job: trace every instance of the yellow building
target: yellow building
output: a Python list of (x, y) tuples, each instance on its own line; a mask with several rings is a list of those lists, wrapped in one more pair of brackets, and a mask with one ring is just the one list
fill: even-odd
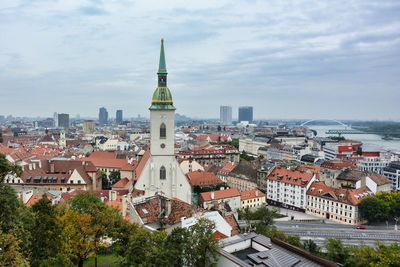
[(240, 193), (241, 195), (241, 209), (259, 207), (265, 205), (266, 201), (266, 195), (262, 192), (257, 189), (253, 189), (255, 190), (244, 191)]

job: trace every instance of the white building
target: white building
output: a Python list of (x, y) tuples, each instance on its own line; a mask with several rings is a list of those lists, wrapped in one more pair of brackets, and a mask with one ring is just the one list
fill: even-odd
[(177, 198), (191, 204), (192, 193), (190, 185), (174, 155), (174, 124), (175, 108), (173, 104), (171, 93), (167, 86), (167, 74), (165, 60), (163, 40), (162, 38), (158, 76), (158, 86), (153, 95), (152, 102), (150, 109), (150, 155), (145, 164), (134, 187), (139, 190), (144, 190), (146, 195), (153, 195), (159, 192), (169, 198)]
[(393, 161), (395, 162), (391, 162), (388, 166), (383, 169), (383, 175), (389, 179), (392, 183), (392, 190), (395, 191), (400, 191), (400, 161)]
[(268, 176), (266, 179), (266, 187), (267, 201), (275, 204), (282, 205), (289, 208), (296, 209), (305, 210), (306, 206), (306, 193), (311, 184), (315, 181), (315, 174), (310, 173), (306, 172), (294, 171), (286, 169), (280, 168), (275, 168)]

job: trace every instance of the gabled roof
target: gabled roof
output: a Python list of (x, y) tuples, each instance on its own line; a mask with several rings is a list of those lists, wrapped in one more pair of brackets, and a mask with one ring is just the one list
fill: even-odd
[(312, 179), (314, 175), (311, 173), (296, 171), (294, 171), (282, 168), (275, 168), (269, 175), (267, 178), (268, 180), (272, 180), (289, 184), (297, 185), (299, 186), (306, 187), (307, 185)]
[(357, 189), (349, 189), (335, 188), (327, 186), (324, 182), (314, 182), (307, 191), (307, 195), (315, 196), (323, 198), (330, 200), (334, 199), (335, 201), (347, 204), (354, 205), (354, 206), (360, 204), (362, 200), (368, 197), (374, 195), (366, 185), (362, 187)]
[[(235, 197), (239, 196), (240, 197), (241, 195), (237, 188), (232, 188), (230, 189), (220, 190), (208, 192), (204, 192), (200, 194), (200, 195), (204, 201), (208, 201), (220, 199)], [(215, 197), (211, 198), (211, 197), (213, 193)]]
[(265, 197), (266, 195), (264, 193), (257, 189), (253, 189), (253, 190), (244, 191), (240, 192), (241, 196), (241, 200), (253, 199), (256, 198)]
[(192, 186), (207, 186), (221, 184), (224, 182), (214, 174), (209, 172), (199, 171), (195, 171), (193, 172), (189, 172), (187, 175), (189, 182), (191, 185)]
[(137, 166), (135, 170), (134, 180), (137, 181), (137, 180), (140, 176), (147, 162), (150, 157), (150, 148), (148, 148), (141, 159), (137, 165)]

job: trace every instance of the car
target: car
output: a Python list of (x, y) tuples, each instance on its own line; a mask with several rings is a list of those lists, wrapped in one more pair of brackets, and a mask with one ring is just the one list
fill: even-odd
[(357, 226), (356, 229), (366, 229), (367, 227), (363, 225), (359, 225), (361, 226)]

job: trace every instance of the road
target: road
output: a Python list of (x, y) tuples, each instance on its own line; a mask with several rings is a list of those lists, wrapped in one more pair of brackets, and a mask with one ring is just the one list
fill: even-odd
[(386, 226), (367, 226), (367, 229), (358, 229), (354, 226), (326, 223), (311, 223), (293, 222), (287, 221), (289, 222), (276, 222), (275, 225), (279, 230), (284, 232), (289, 235), (299, 236), (301, 240), (305, 240), (310, 239), (317, 243), (319, 246), (323, 245), (326, 238), (337, 238), (341, 239), (345, 245), (365, 245), (373, 247), (376, 245), (376, 241), (379, 241), (385, 244), (389, 244), (397, 242), (400, 242), (400, 231), (394, 231), (392, 227), (388, 230)]

